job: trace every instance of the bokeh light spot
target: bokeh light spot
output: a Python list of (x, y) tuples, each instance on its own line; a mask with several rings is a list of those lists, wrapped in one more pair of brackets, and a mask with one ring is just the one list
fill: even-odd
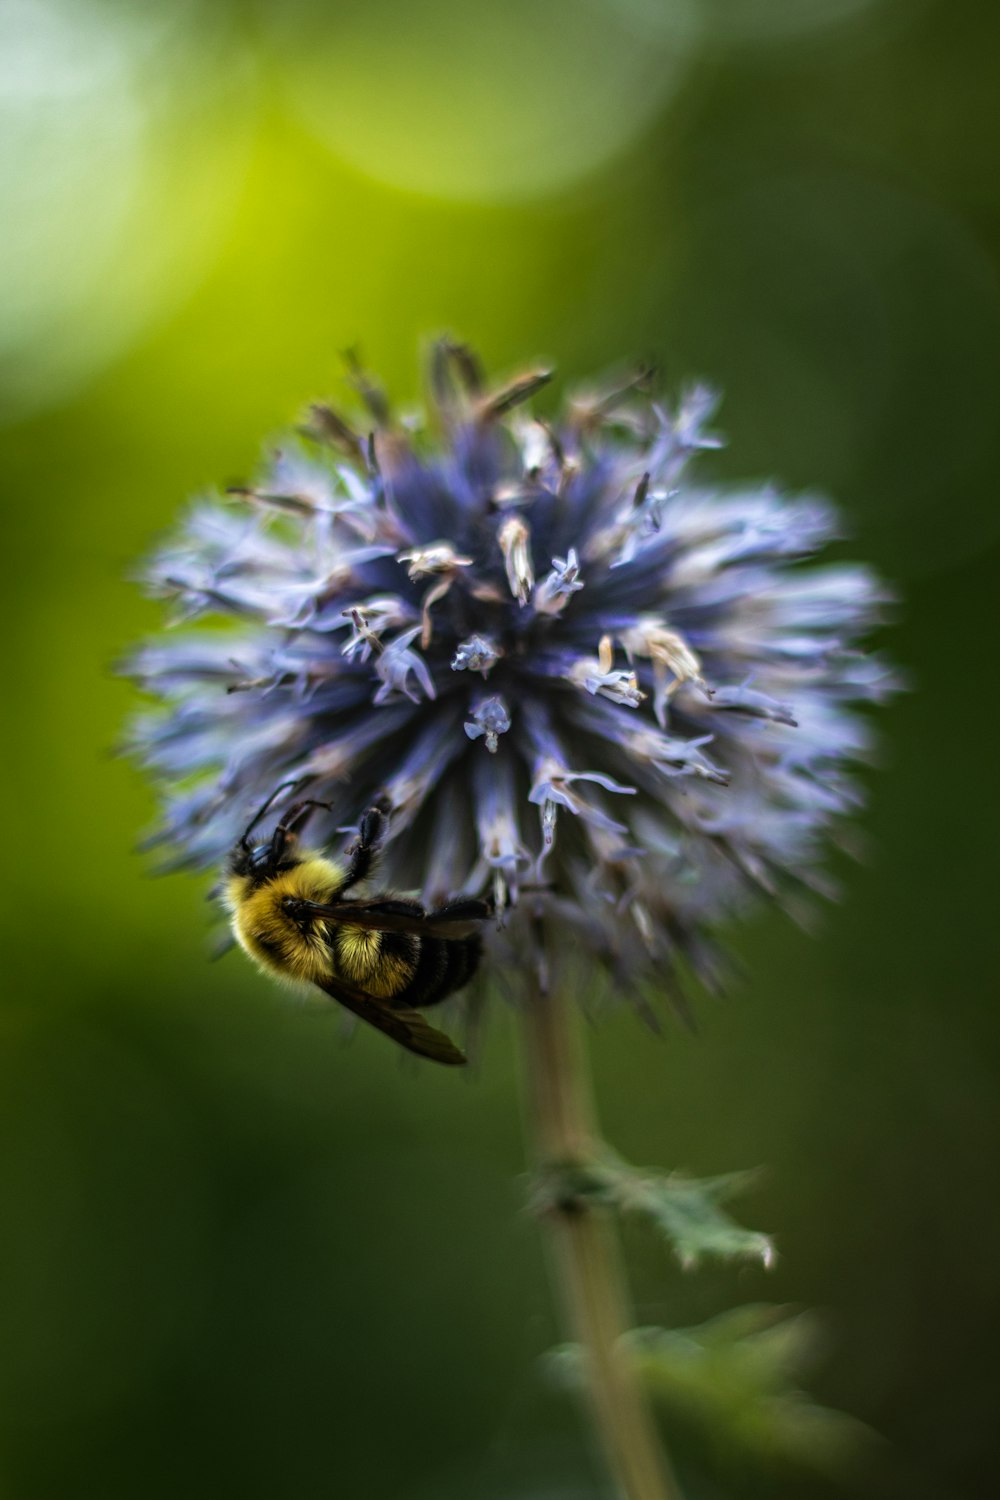
[(465, 200), (490, 201), (526, 198), (567, 186), (617, 155), (662, 109), (682, 79), (697, 32), (691, 0), (669, 0), (657, 7), (622, 5), (609, 0), (510, 0), (503, 6), (470, 6), (463, 0), (417, 0), (406, 6), (376, 0), (323, 9), (306, 0), (268, 7), (275, 37), (285, 58), (287, 95), (310, 126), (339, 156), (378, 180), (414, 191)]

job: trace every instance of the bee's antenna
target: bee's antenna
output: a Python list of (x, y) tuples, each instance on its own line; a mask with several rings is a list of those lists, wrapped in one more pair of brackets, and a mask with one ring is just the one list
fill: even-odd
[(240, 847), (247, 849), (249, 836), (252, 830), (269, 809), (282, 791), (302, 785), (304, 778), (300, 777), (284, 781), (273, 791), (248, 824), (240, 840)]
[(297, 834), (305, 822), (311, 809), (319, 807), (330, 810), (334, 804), (328, 802), (311, 799), (295, 804), (286, 815), (287, 821), (282, 821), (274, 832)]

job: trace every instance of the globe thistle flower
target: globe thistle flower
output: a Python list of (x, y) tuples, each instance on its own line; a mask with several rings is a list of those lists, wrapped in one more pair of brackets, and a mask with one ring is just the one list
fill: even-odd
[(702, 479), (692, 461), (721, 442), (708, 426), (716, 399), (698, 386), (671, 405), (652, 398), (645, 380), (572, 400), (551, 423), (529, 417), (527, 405), (549, 376), (533, 372), (499, 391), (488, 389), (469, 350), (443, 340), (432, 351), (430, 423), (395, 421), (382, 393), (359, 378), (368, 424), (356, 428), (327, 406), (313, 407), (307, 428), (283, 441), (254, 485), (198, 502), (146, 569), (148, 588), (172, 603), (175, 632), (140, 649), (130, 670), (157, 702), (133, 725), (132, 747), (167, 790), (160, 840), (174, 864), (218, 866), (255, 807), (292, 779), (329, 807), (310, 830), (317, 843), (354, 824), (376, 796), (387, 795), (394, 809), (385, 875), (431, 901), (456, 892), (490, 894), (506, 933), (504, 963), (539, 958), (521, 908), (554, 922), (633, 994), (651, 974), (662, 988), (682, 959), (709, 982), (717, 970), (712, 930), (758, 892), (794, 905), (798, 892), (827, 889), (822, 852), (828, 828), (860, 800), (852, 769), (872, 744), (864, 709), (893, 687), (890, 670), (857, 647), (879, 618), (887, 593), (866, 568), (842, 563), (803, 565), (839, 532), (836, 512), (822, 499), (787, 499), (770, 487), (723, 488)]

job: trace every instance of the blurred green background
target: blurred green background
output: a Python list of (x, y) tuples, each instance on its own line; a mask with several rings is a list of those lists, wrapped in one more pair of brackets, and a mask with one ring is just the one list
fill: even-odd
[(701, 1034), (653, 1037), (627, 1012), (605, 1020), (591, 1039), (608, 1136), (630, 1158), (704, 1173), (767, 1165), (741, 1216), (777, 1236), (778, 1268), (682, 1272), (644, 1231), (628, 1237), (640, 1320), (679, 1326), (756, 1299), (818, 1308), (825, 1334), (809, 1388), (882, 1434), (870, 1457), (832, 1478), (764, 1465), (752, 1444), (714, 1443), (668, 1408), (691, 1500), (752, 1496), (992, 1497), (998, 1468), (998, 1072), (995, 709), (1000, 370), (1000, 10), (988, 0), (416, 0), (320, 5), (307, 0), (1, 0), (0, 12), (0, 464), (5, 496), (5, 978), (0, 1050), (0, 1498), (362, 1495), (417, 1500), (608, 1497), (577, 1407), (548, 1383), (540, 1356), (558, 1339), (537, 1227), (525, 1213), (513, 1016), (495, 1005), (480, 1069), (469, 1081), (406, 1067), (374, 1033), (345, 1046), (334, 1017), (293, 1008), (236, 956), (209, 964), (204, 882), (152, 878), (132, 847), (154, 813), (151, 790), (111, 753), (133, 695), (109, 668), (160, 616), (125, 577), (192, 492), (249, 475), (267, 438), (316, 397), (344, 397), (340, 351), (355, 342), (403, 401), (418, 397), (420, 340), (446, 328), (473, 342), (497, 373), (545, 356), (569, 384), (623, 359), (655, 355), (669, 383), (697, 375), (722, 387), (728, 446), (715, 472), (829, 491), (845, 506), (860, 554), (897, 581), (904, 601), (890, 644), (916, 688), (881, 716), (887, 748), (864, 823), (866, 854), (814, 937), (768, 914), (736, 937), (748, 978), (730, 1002), (697, 1000)]

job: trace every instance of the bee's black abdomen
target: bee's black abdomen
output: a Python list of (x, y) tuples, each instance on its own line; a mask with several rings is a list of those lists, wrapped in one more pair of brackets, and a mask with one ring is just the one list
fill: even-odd
[(481, 938), (477, 933), (466, 938), (448, 942), (448, 988), (446, 993), (451, 993), (464, 987), (474, 975), (478, 967), (482, 946)]
[(409, 967), (415, 966), (418, 961), (421, 944), (420, 939), (411, 934), (384, 930), (379, 933), (380, 953), (386, 957), (391, 957), (401, 960)]
[(444, 987), (447, 971), (446, 949), (449, 945), (444, 940), (421, 936), (420, 951), (415, 971), (404, 992), (395, 998), (414, 1008), (419, 1008), (442, 998), (446, 992)]
[(479, 934), (460, 939), (444, 939), (432, 937), (422, 937), (420, 954), (415, 972), (405, 991), (394, 998), (414, 1008), (424, 1008), (440, 1001), (462, 988), (473, 976), (478, 966), (481, 949)]

